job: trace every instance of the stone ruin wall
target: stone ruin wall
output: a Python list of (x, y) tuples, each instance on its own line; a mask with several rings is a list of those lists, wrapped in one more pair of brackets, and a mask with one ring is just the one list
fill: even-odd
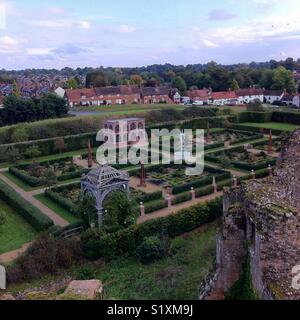
[(274, 177), (265, 179), (261, 181), (254, 180), (244, 183), (238, 187), (224, 190), (224, 210), (222, 230), (217, 238), (217, 275), (208, 299), (217, 299), (224, 297), (224, 293), (238, 280), (246, 255), (249, 254), (253, 287), (260, 297), (267, 300), (280, 299), (300, 299), (300, 290), (292, 289), (292, 268), (300, 263), (300, 216), (299, 212), (300, 194), (300, 151), (300, 129), (292, 134), (286, 142), (278, 162), (278, 166)]

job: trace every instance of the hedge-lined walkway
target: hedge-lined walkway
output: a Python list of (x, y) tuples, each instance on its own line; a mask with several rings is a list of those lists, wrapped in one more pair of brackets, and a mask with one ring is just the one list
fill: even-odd
[(214, 193), (203, 197), (197, 198), (194, 200), (184, 202), (177, 205), (174, 205), (169, 208), (165, 208), (154, 212), (149, 214), (147, 214), (138, 218), (138, 224), (140, 224), (153, 219), (164, 217), (174, 214), (181, 210), (186, 209), (195, 205), (207, 202), (215, 199), (223, 195), (223, 191), (219, 191), (221, 192)]
[(57, 225), (63, 227), (64, 227), (70, 224), (69, 223), (58, 215), (53, 211), (49, 208), (36, 199), (35, 199), (31, 193), (25, 191), (19, 187), (13, 182), (0, 172), (0, 179), (2, 180), (8, 185), (12, 188), (23, 198), (41, 211), (53, 221), (55, 225)]

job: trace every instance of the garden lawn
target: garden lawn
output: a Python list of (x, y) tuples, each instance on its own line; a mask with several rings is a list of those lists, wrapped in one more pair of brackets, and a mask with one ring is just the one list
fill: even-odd
[(1, 254), (21, 248), (25, 244), (31, 242), (35, 237), (37, 233), (25, 220), (12, 209), (9, 205), (5, 203), (0, 199), (0, 208), (6, 215), (6, 221), (4, 225), (0, 226), (0, 254)]
[(299, 126), (287, 123), (272, 122), (264, 123), (251, 123), (245, 122), (247, 123), (243, 123), (243, 126), (247, 126), (252, 127), (270, 129), (287, 131), (291, 132), (298, 128)]
[(77, 218), (73, 215), (67, 210), (63, 208), (58, 204), (50, 199), (42, 193), (43, 194), (36, 195), (35, 198), (45, 205), (71, 224), (72, 223), (77, 222), (80, 220)]
[(148, 265), (143, 265), (134, 258), (123, 257), (107, 263), (103, 267), (99, 267), (96, 271), (96, 278), (101, 279), (104, 284), (105, 299), (142, 300), (164, 300), (197, 299), (199, 286), (204, 278), (213, 267), (215, 256), (215, 238), (218, 228), (218, 222), (216, 222), (198, 229), (190, 233), (183, 235), (172, 240), (173, 247), (177, 248), (177, 253), (170, 257), (165, 258), (155, 263)]

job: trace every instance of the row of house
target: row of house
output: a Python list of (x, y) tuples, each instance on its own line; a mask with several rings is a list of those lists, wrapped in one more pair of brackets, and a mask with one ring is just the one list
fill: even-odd
[(141, 87), (134, 85), (119, 85), (121, 86), (96, 88), (80, 89), (72, 89), (66, 90), (66, 97), (69, 103), (70, 107), (81, 106), (92, 106), (124, 104), (129, 104), (140, 103), (145, 104), (162, 103), (166, 103), (170, 104), (175, 103), (180, 103), (180, 96), (176, 90), (165, 87)]
[(276, 102), (282, 101), (287, 95), (285, 90), (268, 90), (252, 88), (242, 89), (235, 91), (230, 90), (226, 91), (218, 92), (213, 92), (209, 89), (193, 90), (188, 91), (187, 95), (184, 99), (186, 103), (193, 102), (194, 104), (201, 105), (209, 104), (214, 105), (240, 105), (247, 104), (254, 101), (258, 100), (263, 103), (267, 103), (272, 104)]
[(286, 104), (293, 104), (293, 96), (288, 95), (285, 90), (268, 90), (252, 88), (242, 89), (236, 91), (228, 90), (229, 91), (214, 92), (210, 89), (193, 90), (189, 90), (186, 96), (182, 97), (179, 93), (177, 89), (172, 89), (165, 87), (141, 87), (133, 85), (119, 85), (121, 86), (112, 87), (66, 90), (66, 94), (70, 107), (81, 106), (92, 106), (139, 103), (144, 104), (162, 103), (173, 104), (182, 103), (189, 104), (193, 103), (197, 105), (240, 105), (247, 104), (256, 100), (266, 103), (272, 104), (276, 102), (283, 102)]

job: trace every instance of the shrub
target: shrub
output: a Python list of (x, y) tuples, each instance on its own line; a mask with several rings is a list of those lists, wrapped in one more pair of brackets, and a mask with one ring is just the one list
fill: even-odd
[(164, 240), (163, 240), (156, 236), (151, 236), (153, 237), (146, 237), (143, 241), (137, 248), (135, 252), (135, 257), (144, 264), (149, 264), (164, 257), (168, 254), (170, 247), (165, 245)]
[(17, 283), (23, 281), (38, 279), (47, 274), (55, 274), (60, 268), (68, 268), (78, 262), (82, 255), (80, 243), (76, 240), (57, 240), (44, 234), (37, 239), (29, 248), (25, 254), (16, 260), (15, 264), (7, 269), (7, 281), (10, 283)]
[(0, 197), (6, 202), (19, 214), (31, 225), (38, 231), (42, 231), (46, 230), (53, 225), (53, 221), (45, 215), (37, 208), (32, 205), (25, 200), (12, 188), (2, 181), (0, 181)]
[(2, 211), (0, 211), (0, 226), (4, 225), (4, 224), (6, 221), (6, 214)]
[(102, 257), (111, 258), (127, 253), (133, 254), (138, 246), (143, 242), (144, 238), (154, 236), (162, 236), (173, 238), (181, 234), (194, 230), (202, 225), (213, 221), (222, 216), (222, 199), (219, 198), (212, 201), (185, 209), (174, 215), (151, 220), (144, 223), (132, 226), (128, 228), (112, 234), (104, 235), (88, 231), (87, 234), (83, 234), (82, 239), (84, 254), (86, 257), (92, 260), (97, 259)]
[(76, 279), (81, 280), (90, 280), (95, 278), (95, 270), (90, 266), (84, 266), (79, 269), (78, 274), (76, 278)]
[(168, 205), (167, 201), (163, 199), (161, 200), (154, 201), (150, 203), (147, 203), (144, 205), (145, 209), (145, 213), (148, 214), (153, 212), (167, 207)]
[(172, 200), (172, 204), (175, 205), (183, 202), (190, 201), (192, 198), (191, 192), (185, 192), (180, 194), (179, 194)]

